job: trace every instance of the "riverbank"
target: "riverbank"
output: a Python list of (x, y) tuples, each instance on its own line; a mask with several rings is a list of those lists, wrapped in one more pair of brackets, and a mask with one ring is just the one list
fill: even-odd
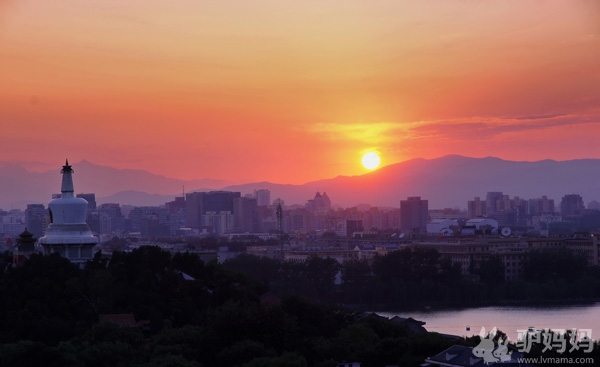
[(343, 304), (342, 307), (357, 312), (368, 310), (376, 310), (382, 312), (398, 311), (411, 312), (439, 311), (448, 310), (456, 310), (485, 307), (504, 306), (542, 307), (565, 306), (590, 305), (600, 302), (600, 298), (580, 298), (576, 299), (526, 300), (509, 300), (463, 303), (450, 303), (446, 302), (434, 303), (423, 303), (410, 305), (374, 304)]
[(525, 305), (493, 306), (453, 309), (424, 309), (409, 311), (404, 310), (386, 311), (368, 311), (390, 318), (397, 316), (405, 318), (409, 317), (427, 323), (423, 326), (429, 331), (466, 337), (478, 334), (483, 326), (488, 332), (495, 327), (508, 335), (510, 340), (514, 341), (518, 339), (520, 331), (527, 330), (531, 325), (537, 329), (550, 329), (559, 331), (569, 329), (586, 330), (592, 339), (598, 339), (600, 335), (600, 301), (590, 304), (549, 304), (537, 306)]

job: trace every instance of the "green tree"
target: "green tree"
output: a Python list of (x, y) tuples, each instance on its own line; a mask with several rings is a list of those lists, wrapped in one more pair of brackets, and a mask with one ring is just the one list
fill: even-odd
[(523, 273), (526, 280), (542, 283), (549, 280), (554, 281), (561, 279), (571, 282), (580, 277), (587, 271), (587, 260), (585, 256), (576, 252), (566, 249), (543, 249), (529, 252), (527, 259), (524, 265)]
[(334, 259), (327, 257), (328, 258), (323, 258), (315, 256), (311, 256), (305, 261), (304, 265), (306, 270), (306, 276), (309, 282), (310, 286), (316, 290), (319, 299), (325, 299), (332, 295), (334, 288), (336, 276), (341, 268), (340, 264)]
[(373, 298), (371, 285), (373, 281), (373, 277), (371, 274), (371, 269), (366, 259), (353, 259), (344, 262), (341, 266), (342, 290), (343, 290), (344, 298), (347, 302), (367, 302)]
[(479, 267), (475, 271), (477, 275), (479, 275), (481, 281), (485, 282), (491, 286), (499, 284), (504, 282), (505, 267), (502, 258), (498, 255), (492, 255), (480, 262)]

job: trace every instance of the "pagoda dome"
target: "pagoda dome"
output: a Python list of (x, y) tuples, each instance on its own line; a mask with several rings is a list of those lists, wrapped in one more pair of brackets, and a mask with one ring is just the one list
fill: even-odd
[(88, 203), (85, 199), (73, 197), (60, 197), (50, 201), (48, 205), (50, 211), (51, 223), (60, 224), (86, 224), (86, 219)]

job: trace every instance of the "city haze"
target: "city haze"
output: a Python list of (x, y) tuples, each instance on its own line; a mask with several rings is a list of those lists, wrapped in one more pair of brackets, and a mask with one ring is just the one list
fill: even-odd
[[(478, 158), (451, 155), (435, 159), (415, 159), (390, 165), (364, 175), (330, 177), (300, 185), (281, 184), (263, 181), (233, 185), (225, 181), (207, 179), (203, 180), (185, 181), (156, 175), (140, 170), (121, 170), (106, 166), (101, 166), (88, 161), (72, 162), (77, 193), (88, 192), (95, 193), (100, 203), (117, 203), (140, 206), (149, 205), (161, 205), (186, 192), (220, 190), (235, 191), (248, 194), (260, 189), (269, 189), (273, 199), (282, 198), (287, 205), (296, 204), (303, 205), (318, 192), (326, 192), (335, 207), (350, 207), (360, 204), (389, 207), (398, 207), (401, 200), (411, 196), (420, 196), (428, 200), (431, 208), (466, 208), (468, 201), (478, 196), (483, 197), (490, 191), (501, 191), (512, 196), (528, 199), (546, 196), (559, 202), (565, 194), (580, 194), (586, 203), (599, 199), (596, 183), (600, 181), (600, 159), (590, 159), (563, 161), (546, 160), (534, 162), (507, 161), (492, 157)], [(0, 195), (0, 209), (22, 208), (31, 203), (46, 204), (60, 183), (60, 162), (56, 168), (43, 173), (30, 172), (19, 166), (0, 167), (0, 184), (3, 189)]]

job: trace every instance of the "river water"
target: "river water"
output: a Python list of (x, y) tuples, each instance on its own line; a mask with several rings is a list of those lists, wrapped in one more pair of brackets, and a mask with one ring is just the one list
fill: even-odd
[(600, 339), (600, 302), (592, 304), (580, 305), (560, 305), (543, 307), (517, 306), (485, 307), (454, 310), (437, 310), (413, 312), (376, 312), (377, 314), (390, 318), (396, 316), (407, 318), (411, 317), (417, 320), (427, 322), (424, 326), (428, 331), (461, 336), (479, 335), (482, 327), (488, 332), (494, 327), (506, 333), (511, 341), (516, 341), (520, 330), (526, 330), (532, 326), (536, 329), (550, 329), (554, 330), (571, 329), (584, 329), (591, 330), (591, 338), (596, 340)]

